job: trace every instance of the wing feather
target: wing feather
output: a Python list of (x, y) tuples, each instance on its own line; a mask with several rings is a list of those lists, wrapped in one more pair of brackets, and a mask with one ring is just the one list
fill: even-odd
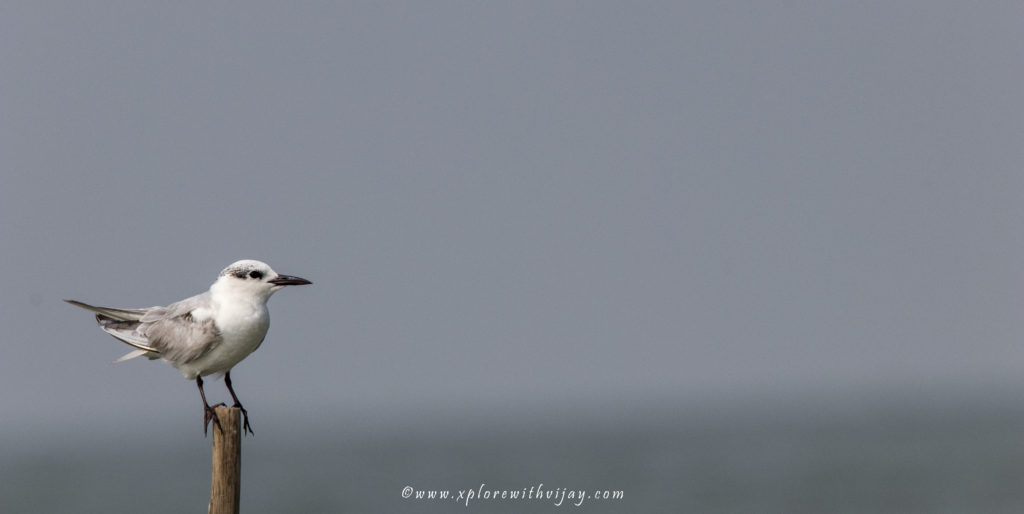
[(212, 318), (198, 319), (192, 315), (194, 311), (209, 308), (210, 293), (206, 292), (164, 307), (154, 307), (143, 309), (120, 309), (94, 306), (73, 300), (64, 300), (71, 304), (95, 312), (100, 328), (115, 338), (137, 349), (118, 361), (142, 355), (152, 358), (161, 357), (175, 365), (187, 363), (199, 358), (220, 344), (222, 338)]
[(181, 364), (193, 361), (201, 357), (220, 344), (222, 338), (212, 318), (201, 321), (196, 321), (190, 313), (142, 324), (140, 328), (145, 334), (149, 344), (166, 360), (175, 364)]

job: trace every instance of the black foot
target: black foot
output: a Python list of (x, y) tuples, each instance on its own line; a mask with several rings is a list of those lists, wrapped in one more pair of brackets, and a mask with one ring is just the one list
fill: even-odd
[(212, 406), (206, 405), (204, 408), (204, 437), (207, 435), (210, 422), (213, 421), (217, 428), (223, 433), (223, 430), (219, 418), (216, 413), (215, 408), (219, 406), (225, 406), (225, 403), (219, 403)]
[(236, 403), (232, 406), (240, 409), (243, 415), (243, 434), (252, 435), (254, 436), (254, 433), (250, 425), (248, 416), (247, 411), (240, 403)]

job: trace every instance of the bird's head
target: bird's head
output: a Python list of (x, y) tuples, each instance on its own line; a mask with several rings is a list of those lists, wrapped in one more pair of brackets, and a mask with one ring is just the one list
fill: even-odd
[(253, 260), (240, 260), (230, 265), (222, 271), (213, 287), (231, 294), (244, 294), (263, 298), (264, 300), (284, 286), (312, 284), (308, 280), (294, 276), (279, 274), (264, 262)]

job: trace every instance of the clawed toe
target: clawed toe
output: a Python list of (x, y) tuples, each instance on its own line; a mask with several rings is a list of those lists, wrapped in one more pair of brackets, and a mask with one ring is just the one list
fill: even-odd
[(240, 404), (235, 404), (233, 407), (239, 408), (241, 410), (243, 417), (243, 434), (250, 435), (255, 435), (250, 425), (247, 410)]
[(208, 427), (211, 421), (215, 424), (217, 428), (223, 433), (223, 429), (215, 409), (220, 406), (225, 406), (225, 403), (219, 403), (213, 406), (205, 405), (204, 408), (204, 438), (208, 433)]

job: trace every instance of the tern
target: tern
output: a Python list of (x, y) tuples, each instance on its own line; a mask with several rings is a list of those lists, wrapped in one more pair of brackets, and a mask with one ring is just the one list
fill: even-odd
[(308, 279), (276, 273), (268, 264), (255, 260), (240, 260), (223, 269), (208, 291), (166, 306), (132, 309), (99, 307), (73, 300), (64, 301), (96, 313), (96, 320), (102, 330), (136, 349), (114, 362), (122, 362), (142, 355), (152, 360), (159, 358), (177, 368), (186, 379), (196, 381), (204, 406), (204, 435), (211, 421), (221, 428), (216, 412), (206, 401), (202, 377), (223, 373), (225, 383), (235, 404), (243, 413), (243, 431), (253, 435), (246, 411), (233, 389), (230, 374), (231, 369), (261, 345), (269, 328), (269, 313), (266, 304), (272, 294), (286, 286), (312, 284)]

